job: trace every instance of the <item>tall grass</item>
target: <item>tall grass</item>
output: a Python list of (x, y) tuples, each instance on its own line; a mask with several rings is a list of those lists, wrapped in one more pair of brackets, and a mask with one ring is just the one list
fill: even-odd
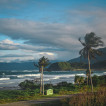
[[(74, 96), (71, 98), (66, 99), (65, 102), (68, 103), (69, 106), (106, 106), (106, 91), (105, 87), (101, 87), (98, 92), (90, 93), (79, 94)], [(64, 100), (60, 101), (64, 103)]]
[(72, 97), (63, 99), (58, 101), (45, 103), (36, 105), (31, 105), (34, 106), (106, 106), (106, 91), (105, 87), (99, 87), (101, 88), (97, 91), (99, 92), (96, 92), (92, 93), (92, 92), (80, 94), (75, 95)]

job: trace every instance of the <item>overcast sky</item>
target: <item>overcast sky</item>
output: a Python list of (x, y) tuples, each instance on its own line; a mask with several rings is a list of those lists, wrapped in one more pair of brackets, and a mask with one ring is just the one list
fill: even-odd
[(0, 0), (0, 62), (10, 62), (21, 61), (36, 60), (40, 58), (41, 56), (45, 56), (49, 58), (51, 60), (59, 60), (66, 61), (79, 56), (79, 51), (82, 47), (82, 46), (78, 40), (79, 37), (84, 37), (86, 33), (95, 32), (97, 36), (103, 37), (102, 38), (105, 43), (106, 41), (106, 0)]

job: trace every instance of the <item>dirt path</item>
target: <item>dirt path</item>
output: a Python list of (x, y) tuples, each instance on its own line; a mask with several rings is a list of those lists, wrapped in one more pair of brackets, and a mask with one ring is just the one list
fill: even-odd
[(46, 103), (46, 102), (59, 100), (65, 98), (74, 96), (76, 94), (73, 94), (69, 95), (65, 95), (56, 97), (52, 97), (43, 99), (36, 100), (22, 101), (16, 102), (5, 104), (0, 104), (0, 106), (31, 106), (33, 104), (39, 104)]

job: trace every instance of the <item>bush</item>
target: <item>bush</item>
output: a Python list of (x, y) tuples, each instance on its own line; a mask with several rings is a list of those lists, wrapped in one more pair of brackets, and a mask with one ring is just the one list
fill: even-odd
[(46, 89), (52, 89), (53, 87), (53, 85), (51, 84), (46, 84), (44, 85)]
[(67, 86), (69, 84), (66, 82), (61, 82), (56, 85), (58, 86), (60, 87), (61, 86)]
[(39, 88), (39, 85), (38, 85), (32, 81), (30, 80), (26, 80), (22, 82), (19, 84), (19, 87), (24, 90), (33, 89)]
[(92, 78), (92, 81), (94, 86), (98, 86), (104, 84), (102, 85), (106, 84), (106, 75), (101, 76), (97, 76), (95, 74)]

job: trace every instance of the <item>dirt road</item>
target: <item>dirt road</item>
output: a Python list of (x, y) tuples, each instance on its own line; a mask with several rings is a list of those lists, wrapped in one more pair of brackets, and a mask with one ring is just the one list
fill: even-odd
[(5, 104), (0, 104), (0, 106), (31, 106), (33, 104), (40, 104), (45, 103), (50, 101), (54, 101), (66, 98), (74, 96), (76, 94), (72, 94), (68, 95), (65, 95), (56, 97), (52, 97), (43, 99), (36, 100), (22, 101), (16, 102)]

